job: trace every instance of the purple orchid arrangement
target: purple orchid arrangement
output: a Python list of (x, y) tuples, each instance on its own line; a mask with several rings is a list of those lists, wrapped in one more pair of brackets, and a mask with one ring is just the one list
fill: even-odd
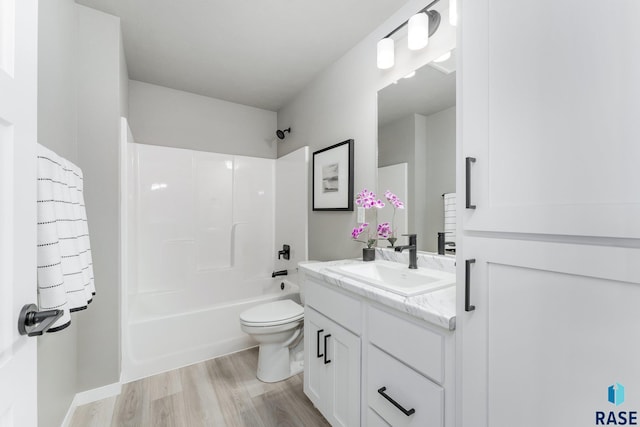
[(385, 196), (388, 202), (394, 206), (394, 213), (396, 208), (399, 209), (404, 209), (404, 203), (393, 193), (389, 190), (385, 191)]
[[(405, 205), (395, 194), (388, 190), (384, 193), (387, 201), (394, 209), (391, 223), (385, 222), (378, 224), (374, 238), (368, 229), (369, 223), (365, 222), (354, 228), (351, 234), (353, 240), (359, 242), (366, 244), (368, 248), (372, 248), (375, 244), (377, 240), (388, 240), (392, 248), (397, 240), (395, 233), (394, 225), (395, 217), (395, 213), (397, 209), (404, 209)], [(364, 188), (356, 197), (355, 204), (366, 209), (377, 208), (381, 208), (385, 207), (385, 203), (381, 200), (377, 198), (376, 194)], [(360, 236), (366, 232), (366, 240), (361, 240)]]
[(368, 189), (364, 189), (359, 193), (357, 194), (356, 199), (356, 204), (366, 209), (374, 208), (382, 208), (386, 205), (380, 199), (376, 199), (377, 196), (371, 191), (366, 190)]
[[(364, 188), (356, 197), (355, 204), (364, 208), (365, 209), (378, 208), (382, 208), (386, 205), (383, 201), (377, 198), (376, 194)], [(372, 248), (377, 243), (377, 238), (372, 236), (371, 235), (368, 229), (370, 223), (364, 222), (353, 229), (351, 235), (353, 240), (359, 242), (366, 244), (368, 248)], [(366, 232), (366, 240), (361, 240), (360, 236)]]
[(394, 247), (394, 245), (397, 240), (395, 233), (394, 223), (395, 219), (395, 214), (397, 209), (404, 209), (405, 207), (404, 203), (393, 193), (388, 190), (385, 193), (385, 197), (389, 203), (389, 204), (393, 206), (393, 214), (391, 224), (387, 222), (383, 223), (378, 226), (378, 235), (383, 239), (387, 239), (390, 243), (391, 247)]
[(379, 237), (383, 239), (387, 239), (392, 235), (392, 231), (391, 226), (389, 222), (384, 222), (380, 224), (379, 224), (377, 228), (377, 233)]
[(367, 248), (371, 248), (376, 244), (376, 239), (369, 236), (367, 231), (367, 237), (366, 241), (359, 239), (360, 235), (364, 233), (368, 229), (369, 224), (365, 222), (358, 226), (354, 228), (351, 234), (354, 241), (366, 244)]

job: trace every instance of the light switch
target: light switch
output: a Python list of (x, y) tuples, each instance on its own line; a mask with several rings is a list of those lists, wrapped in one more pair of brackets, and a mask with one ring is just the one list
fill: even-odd
[(357, 207), (357, 222), (360, 223), (364, 223), (365, 221), (365, 211), (364, 207)]

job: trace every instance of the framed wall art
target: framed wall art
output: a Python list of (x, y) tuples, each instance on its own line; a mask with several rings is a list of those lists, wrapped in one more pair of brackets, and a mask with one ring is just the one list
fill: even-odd
[(312, 164), (313, 177), (312, 190), (312, 202), (314, 211), (353, 211), (354, 185), (353, 171), (354, 167), (354, 140), (350, 139), (313, 153)]

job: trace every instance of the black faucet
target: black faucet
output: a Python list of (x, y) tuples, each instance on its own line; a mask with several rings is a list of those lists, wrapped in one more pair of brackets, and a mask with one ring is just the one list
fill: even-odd
[[(445, 232), (438, 232), (438, 241), (437, 246), (439, 255), (445, 255), (447, 251), (448, 252), (451, 252), (455, 254), (456, 249), (455, 248), (455, 242), (451, 241), (445, 241)], [(449, 248), (445, 248), (448, 244)]]
[(409, 245), (401, 246), (396, 246), (395, 249), (396, 252), (401, 252), (405, 249), (409, 249), (409, 269), (417, 269), (417, 234), (403, 234), (403, 236), (409, 236)]
[(274, 271), (272, 274), (272, 278), (274, 278), (278, 276), (284, 276), (288, 274), (288, 271), (286, 270), (283, 270), (279, 271)]
[(283, 244), (283, 249), (279, 251), (278, 252), (278, 259), (282, 258), (280, 257), (282, 256), (285, 260), (289, 260), (290, 258), (290, 246), (286, 244)]

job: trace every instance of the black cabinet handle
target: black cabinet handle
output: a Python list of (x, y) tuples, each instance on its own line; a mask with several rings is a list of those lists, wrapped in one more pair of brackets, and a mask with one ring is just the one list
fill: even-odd
[(324, 364), (332, 363), (331, 362), (331, 360), (327, 359), (328, 354), (327, 347), (327, 342), (329, 337), (331, 337), (331, 334), (328, 334), (324, 336)]
[(471, 163), (476, 162), (476, 158), (472, 157), (466, 157), (466, 200), (465, 207), (468, 209), (476, 209), (476, 206), (471, 204)]
[(465, 260), (465, 311), (470, 312), (475, 310), (475, 306), (470, 304), (470, 266), (477, 261), (474, 259)]
[(323, 357), (323, 354), (320, 353), (320, 336), (324, 331), (325, 330), (321, 329), (317, 331), (317, 358), (319, 358)]
[(385, 393), (386, 389), (386, 387), (380, 387), (382, 388), (378, 389), (378, 393), (380, 394), (404, 414), (407, 416), (410, 416), (415, 413), (415, 409), (413, 408), (407, 410), (392, 398)]

